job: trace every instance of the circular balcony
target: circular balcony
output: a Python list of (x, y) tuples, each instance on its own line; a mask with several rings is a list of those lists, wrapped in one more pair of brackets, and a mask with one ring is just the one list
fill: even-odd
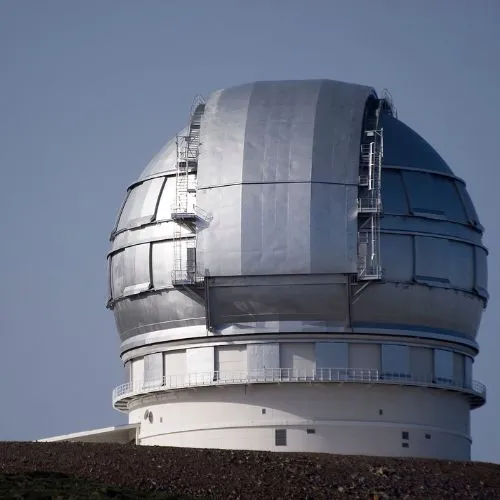
[(486, 402), (486, 388), (484, 384), (473, 380), (470, 384), (459, 383), (451, 379), (441, 379), (421, 377), (414, 377), (408, 374), (390, 373), (375, 369), (325, 368), (310, 370), (302, 370), (282, 368), (277, 369), (263, 369), (244, 371), (216, 371), (166, 376), (158, 380), (146, 381), (141, 380), (120, 385), (113, 390), (112, 401), (115, 409), (126, 412), (130, 401), (140, 396), (161, 392), (211, 386), (260, 384), (301, 383), (353, 383), (373, 385), (378, 384), (425, 387), (463, 393), (468, 399), (472, 410), (481, 406)]

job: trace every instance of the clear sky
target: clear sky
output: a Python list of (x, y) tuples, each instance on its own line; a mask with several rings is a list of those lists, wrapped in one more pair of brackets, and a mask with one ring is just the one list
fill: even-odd
[(489, 386), (488, 405), (473, 413), (473, 459), (500, 462), (500, 394), (498, 377), (500, 268), (498, 258), (500, 238), (497, 210), (499, 183), (500, 0), (339, 1), (331, 0), (190, 0), (0, 0), (0, 163), (2, 187), (0, 229), (0, 332), (2, 340), (0, 355), (0, 440), (33, 439), (126, 422), (111, 406), (111, 389), (124, 380), (118, 353), (119, 342), (111, 312), (105, 310), (107, 241), (127, 186), (136, 179), (148, 160), (186, 123), (193, 96), (235, 84), (264, 79), (330, 78), (391, 89), (400, 118), (424, 136), (442, 155), (457, 175), (465, 179), (487, 233), (485, 241), (490, 250), (489, 271), (491, 300), (478, 336), (481, 351), (474, 368), (474, 377)]

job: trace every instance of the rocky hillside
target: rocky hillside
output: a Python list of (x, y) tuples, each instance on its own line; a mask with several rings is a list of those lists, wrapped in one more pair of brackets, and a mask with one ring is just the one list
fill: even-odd
[(398, 498), (433, 499), (500, 499), (500, 466), (486, 463), (328, 455), (323, 454), (254, 452), (246, 451), (202, 450), (105, 444), (0, 442), (0, 498), (144, 498), (195, 499), (202, 498), (233, 499), (374, 499)]

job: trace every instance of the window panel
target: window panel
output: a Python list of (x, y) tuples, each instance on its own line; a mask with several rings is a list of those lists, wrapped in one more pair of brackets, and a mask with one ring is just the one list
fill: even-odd
[(186, 361), (189, 380), (191, 385), (198, 384), (208, 383), (213, 380), (215, 364), (214, 361), (214, 347), (202, 347), (198, 348), (186, 349)]
[(384, 344), (381, 346), (382, 366), (382, 370), (385, 374), (389, 374), (395, 376), (400, 376), (407, 377), (410, 373), (410, 350), (409, 346), (389, 344)]
[(218, 373), (218, 380), (231, 379), (240, 376), (246, 376), (247, 364), (247, 354), (245, 345), (237, 345), (235, 346), (219, 346), (215, 347), (215, 369)]
[(449, 273), (449, 277), (451, 284), (455, 287), (467, 290), (472, 290), (474, 287), (474, 246), (460, 242), (448, 241), (449, 259), (452, 264), (448, 267)]
[(445, 283), (449, 283), (449, 255), (448, 240), (441, 238), (435, 238), (415, 236), (415, 278), (416, 282), (433, 284), (437, 282)]
[(482, 295), (486, 297), (487, 295), (487, 254), (483, 249), (479, 247), (475, 247), (475, 287), (478, 292)]
[(479, 219), (477, 213), (470, 197), (467, 191), (463, 182), (455, 181), (457, 189), (458, 190), (463, 201), (465, 210), (468, 218), (469, 223), (475, 225), (479, 224)]
[(471, 387), (472, 385), (472, 372), (473, 360), (470, 356), (465, 356), (464, 362), (464, 367), (465, 383), (466, 387)]
[(380, 345), (376, 344), (370, 344), (349, 344), (349, 368), (364, 369), (380, 369)]
[(161, 197), (159, 202), (158, 209), (156, 216), (157, 220), (171, 220), (172, 207), (175, 203), (176, 191), (176, 176), (171, 176), (166, 178), (166, 183), (161, 194)]
[(125, 372), (125, 381), (127, 382), (131, 382), (132, 380), (132, 372), (131, 367), (132, 363), (131, 361), (127, 361), (124, 366)]
[(119, 251), (111, 256), (111, 272), (112, 294), (114, 299), (118, 298), (123, 296), (123, 292), (125, 280), (124, 257), (124, 251)]
[(467, 215), (460, 195), (456, 187), (454, 179), (442, 176), (434, 176), (434, 181), (439, 194), (440, 205), (445, 212), (448, 219), (454, 221), (465, 223), (467, 222)]
[(152, 272), (153, 274), (152, 278), (153, 288), (158, 289), (172, 286), (172, 271), (174, 267), (174, 241), (162, 241), (152, 243)]
[(247, 366), (250, 371), (265, 369), (278, 369), (280, 365), (279, 352), (279, 344), (275, 343), (269, 344), (251, 344), (247, 345)]
[(315, 346), (316, 368), (349, 368), (348, 353), (348, 343), (342, 342), (317, 342)]
[(177, 351), (172, 351), (165, 353), (164, 361), (165, 365), (165, 369), (166, 385), (179, 386), (185, 382), (187, 369), (186, 360), (186, 350), (179, 350)]
[(440, 198), (440, 194), (435, 180), (435, 176), (431, 174), (420, 172), (402, 171), (402, 174), (409, 200), (411, 212), (416, 215), (436, 215), (445, 216), (443, 204)]
[[(384, 266), (384, 278), (389, 281), (406, 282), (412, 281), (413, 277), (414, 247), (412, 236), (387, 234), (382, 233), (380, 242), (381, 246), (382, 265)], [(388, 263), (385, 267), (384, 263)]]
[(441, 383), (452, 383), (453, 381), (454, 370), (453, 365), (453, 352), (439, 349), (434, 349), (434, 378), (436, 382)]
[(144, 378), (146, 382), (161, 382), (163, 375), (163, 353), (153, 353), (155, 354), (144, 355)]
[(424, 382), (426, 381), (430, 382), (433, 378), (433, 353), (432, 349), (423, 347), (410, 347), (410, 361), (411, 375), (413, 379)]
[(143, 292), (149, 289), (151, 284), (150, 271), (150, 243), (125, 248), (124, 254), (124, 283), (123, 295), (128, 296)]
[(137, 185), (130, 191), (119, 221), (118, 230), (138, 226), (153, 220), (155, 213), (159, 195), (165, 178), (161, 177), (146, 181)]
[(315, 367), (315, 362), (314, 343), (282, 343), (280, 346), (280, 364), (281, 368), (291, 369), (300, 372), (306, 372), (311, 375)]
[(409, 213), (408, 204), (405, 187), (402, 180), (400, 170), (384, 169), (382, 173), (382, 199), (384, 211), (385, 214), (393, 215), (405, 215)]
[(134, 384), (134, 388), (136, 385), (138, 386), (142, 384), (144, 380), (144, 358), (138, 358), (140, 359), (136, 359), (132, 360), (132, 381)]
[(464, 356), (459, 353), (453, 353), (454, 361), (454, 372), (453, 379), (455, 384), (459, 386), (463, 386), (464, 384), (465, 373), (464, 360)]

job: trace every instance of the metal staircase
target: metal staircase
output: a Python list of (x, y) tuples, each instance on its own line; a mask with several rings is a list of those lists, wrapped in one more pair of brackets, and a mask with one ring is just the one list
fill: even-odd
[(375, 113), (375, 117), (369, 120), (363, 134), (361, 146), (359, 182), (358, 209), (358, 281), (365, 281), (378, 280), (382, 278), (382, 271), (380, 253), (380, 219), (382, 212), (381, 187), (381, 177), (383, 153), (383, 129), (378, 128), (378, 118), (384, 101), (382, 98)]
[(171, 214), (172, 219), (177, 222), (178, 228), (174, 233), (174, 267), (172, 273), (172, 282), (174, 286), (202, 285), (204, 276), (199, 276), (196, 269), (196, 236), (197, 222), (201, 217), (201, 212), (196, 206), (196, 185), (200, 139), (200, 133), (201, 119), (204, 112), (205, 105), (202, 97), (197, 97), (192, 106), (187, 135), (178, 135), (176, 139), (177, 153), (175, 202), (172, 207)]

